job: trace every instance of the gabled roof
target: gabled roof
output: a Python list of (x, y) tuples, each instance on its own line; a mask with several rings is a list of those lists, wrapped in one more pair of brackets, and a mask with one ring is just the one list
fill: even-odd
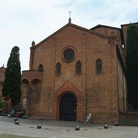
[(96, 26), (90, 29), (91, 30), (98, 28), (104, 27), (114, 29), (121, 30), (121, 28), (120, 28), (109, 26), (99, 24), (99, 25)]
[(119, 31), (120, 31), (121, 39), (123, 45), (124, 43), (123, 33), (121, 28), (113, 27), (104, 25), (100, 25), (100, 24), (90, 29), (91, 30), (93, 30), (97, 28), (102, 28), (102, 27), (106, 28), (115, 29)]
[(134, 22), (134, 23), (122, 24), (121, 27), (123, 26), (127, 26), (131, 24), (138, 24), (138, 22)]
[(95, 31), (88, 29), (85, 28), (71, 23), (70, 21), (69, 23), (68, 23), (64, 26), (49, 36), (43, 40), (39, 43), (34, 46), (39, 46), (40, 45), (46, 41), (50, 38), (57, 34), (57, 33), (61, 32), (61, 31), (69, 26), (73, 27), (74, 28), (79, 29), (86, 32), (96, 35), (103, 38), (110, 38), (114, 36), (109, 36), (95, 32)]

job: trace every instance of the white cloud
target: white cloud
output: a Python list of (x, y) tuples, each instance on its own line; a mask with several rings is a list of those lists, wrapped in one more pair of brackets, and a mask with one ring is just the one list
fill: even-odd
[(1, 48), (0, 55), (0, 67), (4, 62), (5, 66), (10, 55), (11, 50), (15, 45), (20, 47), (21, 63), (22, 70), (29, 69), (29, 58), (31, 42), (34, 40), (37, 44), (38, 43), (57, 30), (63, 26), (68, 22), (69, 15), (68, 11), (72, 11), (71, 17), (72, 19), (72, 23), (88, 28), (94, 27), (95, 25), (100, 24), (117, 27), (120, 27), (120, 25), (132, 22), (138, 22), (138, 15), (137, 17), (138, 10), (138, 0), (121, 0), (123, 1), (117, 0), (48, 0), (50, 1), (44, 0), (0, 0), (0, 16), (1, 20), (0, 25), (0, 44)]

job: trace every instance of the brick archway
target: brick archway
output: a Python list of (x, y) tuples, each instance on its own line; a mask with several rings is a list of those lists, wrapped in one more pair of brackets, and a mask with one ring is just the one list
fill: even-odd
[(54, 101), (53, 112), (54, 118), (55, 120), (59, 120), (59, 108), (60, 100), (61, 96), (68, 92), (72, 93), (76, 98), (77, 100), (77, 109), (76, 113), (77, 111), (76, 121), (81, 122), (82, 122), (82, 93), (69, 81), (68, 81), (56, 91), (54, 95)]

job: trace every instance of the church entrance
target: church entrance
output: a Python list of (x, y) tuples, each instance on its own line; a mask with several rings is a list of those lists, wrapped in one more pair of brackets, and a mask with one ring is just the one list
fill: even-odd
[(76, 105), (77, 101), (76, 98), (73, 94), (69, 93), (64, 94), (61, 98), (60, 103), (59, 120), (66, 121), (76, 121), (76, 107), (77, 103)]

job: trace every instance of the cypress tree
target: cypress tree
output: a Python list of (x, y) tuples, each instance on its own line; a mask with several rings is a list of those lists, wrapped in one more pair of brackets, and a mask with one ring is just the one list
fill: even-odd
[(2, 92), (2, 96), (6, 98), (10, 98), (11, 100), (12, 107), (16, 105), (20, 102), (21, 96), (21, 71), (19, 55), (19, 47), (15, 46), (14, 46), (11, 51), (10, 56), (8, 60), (7, 65), (5, 72), (5, 79), (3, 85)]
[(126, 56), (126, 68), (127, 82), (128, 98), (129, 105), (130, 103), (134, 109), (138, 110), (138, 28), (135, 24), (131, 24), (128, 26), (127, 33), (127, 39)]

